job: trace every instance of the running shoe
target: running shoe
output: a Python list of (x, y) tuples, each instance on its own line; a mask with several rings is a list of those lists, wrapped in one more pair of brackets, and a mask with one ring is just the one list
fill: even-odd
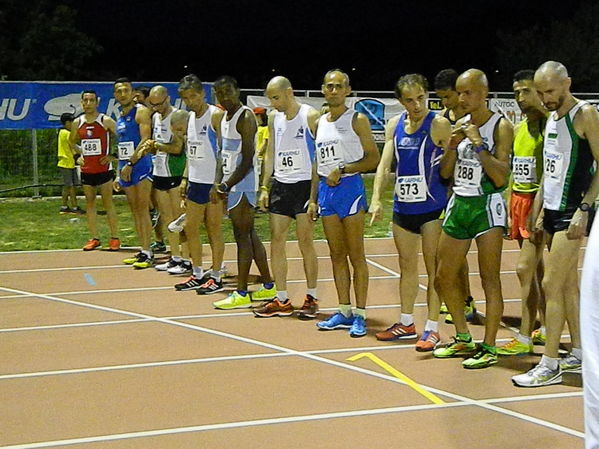
[(167, 272), (172, 275), (181, 275), (192, 274), (193, 272), (193, 268), (192, 263), (188, 260), (183, 260), (175, 266), (173, 267), (167, 268)]
[(90, 251), (100, 247), (100, 243), (99, 239), (95, 238), (91, 238), (93, 239), (88, 240), (84, 247), (83, 246), (83, 251)]
[(433, 351), (433, 356), (437, 358), (448, 358), (455, 357), (468, 356), (473, 355), (476, 351), (476, 344), (472, 340), (468, 342), (463, 341), (459, 340), (455, 337), (452, 337), (452, 341), (443, 346), (438, 348)]
[(185, 224), (186, 218), (186, 214), (184, 213), (176, 219), (170, 223), (169, 222), (168, 229), (169, 231), (175, 233), (179, 233), (183, 231)]
[(535, 330), (531, 334), (533, 346), (534, 345), (545, 345), (546, 339), (546, 335), (542, 332), (540, 328)]
[[(472, 322), (476, 316), (476, 309), (474, 300), (466, 300), (466, 302), (464, 308), (464, 314), (467, 322)], [(453, 324), (453, 320), (452, 316), (448, 312), (445, 319), (445, 323), (452, 324)]]
[(538, 364), (538, 365), (526, 373), (513, 376), (512, 381), (516, 386), (525, 387), (537, 387), (562, 383), (562, 373), (559, 365), (557, 369), (553, 370), (541, 363)]
[(66, 214), (71, 213), (71, 209), (67, 206), (61, 206), (59, 210), (59, 214), (63, 215)]
[(582, 373), (582, 361), (581, 361), (571, 353), (564, 357), (559, 360), (559, 366), (562, 372), (573, 373)]
[(403, 325), (400, 323), (395, 323), (384, 331), (379, 332), (375, 334), (377, 340), (384, 341), (389, 341), (402, 340), (413, 339), (417, 338), (417, 335), (414, 323), (407, 326)]
[(86, 212), (86, 211), (82, 209), (78, 206), (74, 207), (76, 208), (71, 208), (70, 211), (71, 213), (80, 215), (84, 215)]
[(152, 256), (149, 256), (142, 252), (138, 257), (138, 259), (134, 264), (133, 262), (133, 267), (136, 269), (142, 269), (149, 268), (153, 266), (154, 261)]
[(261, 301), (270, 300), (276, 297), (277, 292), (276, 287), (273, 282), (273, 287), (269, 289), (265, 288), (264, 283), (256, 292), (249, 293), (252, 301)]
[(108, 252), (109, 251), (119, 251), (121, 246), (120, 241), (118, 238), (111, 238), (109, 242)]
[(497, 354), (502, 356), (525, 355), (533, 353), (533, 347), (532, 343), (528, 345), (521, 342), (516, 338), (514, 338), (504, 345), (497, 348)]
[(365, 336), (367, 333), (367, 329), (365, 319), (360, 315), (355, 315), (349, 333), (352, 338), (357, 338)]
[(250, 297), (248, 292), (245, 296), (240, 294), (236, 289), (230, 295), (223, 299), (218, 301), (213, 302), (213, 305), (216, 309), (227, 310), (239, 308), (251, 308), (251, 302)]
[(199, 289), (202, 284), (202, 280), (197, 278), (193, 275), (186, 280), (186, 281), (179, 283), (174, 286), (177, 291), (184, 291), (195, 290)]
[(449, 312), (447, 307), (445, 303), (442, 303), (440, 307), (440, 309), (439, 313), (442, 314), (448, 314)]
[(423, 333), (421, 337), (418, 341), (415, 346), (415, 350), (418, 352), (429, 352), (434, 350), (437, 345), (440, 341), (440, 334), (437, 332), (428, 330)]
[(487, 348), (481, 345), (476, 353), (472, 357), (468, 358), (462, 362), (462, 366), (467, 369), (479, 369), (486, 368), (495, 364), (498, 362), (497, 354), (491, 351)]
[(136, 262), (137, 262), (139, 257), (142, 253), (141, 251), (139, 252), (133, 256), (126, 258), (122, 260), (123, 263), (128, 265), (132, 265)]
[[(153, 230), (155, 228), (158, 222), (160, 215), (160, 214), (157, 209), (151, 209), (149, 212), (152, 226)], [(158, 243), (162, 243), (160, 242), (155, 242)]]
[(292, 316), (294, 309), (289, 299), (286, 303), (281, 303), (279, 299), (275, 297), (275, 298), (267, 302), (263, 303), (260, 307), (253, 309), (253, 313), (254, 313), (256, 317), (264, 317), (287, 316)]
[(209, 277), (196, 291), (197, 295), (207, 295), (219, 292), (224, 290), (222, 281), (217, 281), (213, 278)]
[(321, 330), (349, 329), (352, 327), (354, 320), (354, 316), (346, 317), (340, 312), (337, 312), (326, 320), (316, 323), (317, 327)]
[(166, 271), (170, 268), (172, 268), (176, 266), (183, 261), (177, 263), (172, 257), (165, 263), (163, 263), (155, 266), (156, 271)]
[(299, 319), (311, 319), (316, 318), (319, 308), (318, 304), (318, 300), (312, 296), (308, 294), (306, 297), (302, 306), (297, 312)]
[(164, 242), (159, 241), (155, 241), (150, 245), (150, 249), (155, 253), (165, 253), (166, 251), (166, 246), (164, 243)]

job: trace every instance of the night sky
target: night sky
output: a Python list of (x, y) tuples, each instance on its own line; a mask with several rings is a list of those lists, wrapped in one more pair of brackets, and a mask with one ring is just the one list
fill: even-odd
[(263, 88), (271, 77), (277, 74), (288, 76), (297, 89), (318, 89), (324, 73), (331, 68), (339, 67), (349, 72), (354, 90), (391, 90), (399, 75), (419, 71), (432, 80), (437, 70), (452, 67), (459, 71), (472, 67), (482, 68), (489, 75), (492, 90), (510, 90), (509, 76), (497, 66), (495, 48), (499, 43), (498, 30), (515, 33), (534, 24), (542, 26), (552, 20), (569, 19), (581, 1), (461, 1), (444, 2), (428, 1), (362, 1), (358, 2), (284, 1), (205, 0), (196, 2), (176, 0), (81, 2), (72, 4), (78, 11), (81, 30), (95, 38), (105, 51), (91, 64), (100, 79), (121, 76), (147, 81), (176, 81), (189, 71), (198, 74), (202, 80), (211, 81), (225, 73), (237, 78), (242, 88)]

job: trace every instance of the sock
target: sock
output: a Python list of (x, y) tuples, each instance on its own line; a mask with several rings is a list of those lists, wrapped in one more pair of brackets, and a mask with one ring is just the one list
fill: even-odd
[(426, 324), (425, 325), (425, 331), (429, 331), (438, 332), (438, 321), (427, 320)]
[(480, 346), (488, 352), (495, 354), (497, 353), (496, 346), (492, 345), (489, 345), (483, 342)]
[(178, 256), (172, 256), (172, 258), (175, 262), (179, 263), (183, 261), (182, 257)]
[(193, 269), (193, 276), (198, 279), (200, 279), (202, 278), (204, 274), (203, 269), (201, 266), (194, 266)]
[(524, 344), (529, 345), (532, 343), (532, 338), (529, 336), (525, 336), (520, 333), (518, 333), (516, 337), (518, 341)]
[(543, 355), (541, 359), (540, 364), (542, 364), (552, 370), (557, 370), (559, 366), (559, 360), (556, 358), (552, 358), (545, 355)]
[(402, 324), (404, 326), (408, 326), (412, 324), (413, 324), (413, 314), (406, 314), (402, 313), (400, 319), (400, 324)]
[(471, 342), (472, 340), (472, 338), (469, 332), (465, 333), (456, 333), (456, 337), (459, 341), (466, 342)]
[(240, 295), (244, 297), (246, 296), (248, 292), (245, 290), (237, 290), (237, 291)]
[(220, 282), (221, 280), (222, 275), (222, 271), (218, 271), (210, 270), (210, 275), (216, 282)]
[(545, 326), (541, 326), (540, 329), (541, 335), (545, 336), (546, 334), (546, 330)]
[(141, 252), (147, 256), (147, 257), (152, 258), (153, 256), (153, 254), (151, 250), (142, 250)]
[(579, 348), (575, 348), (573, 347), (571, 351), (571, 354), (579, 360), (582, 361), (583, 357), (583, 354), (581, 349)]
[(339, 304), (339, 311), (347, 318), (351, 317), (352, 315), (352, 309), (351, 304)]
[(274, 287), (274, 283), (272, 282), (268, 282), (270, 283), (263, 283), (263, 287), (268, 290), (272, 289)]
[(277, 297), (281, 303), (286, 303), (288, 300), (288, 292), (286, 291), (277, 291)]
[(359, 316), (360, 316), (365, 319), (366, 319), (366, 309), (364, 308), (355, 308), (354, 313), (354, 315)]
[(309, 295), (313, 297), (313, 298), (317, 298), (317, 292), (316, 294), (317, 289), (315, 288), (307, 288), (307, 295)]

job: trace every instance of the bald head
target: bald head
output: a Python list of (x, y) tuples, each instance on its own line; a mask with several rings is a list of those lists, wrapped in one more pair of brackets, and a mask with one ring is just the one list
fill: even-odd
[(458, 77), (458, 81), (462, 80), (460, 81), (470, 84), (471, 86), (486, 89), (488, 90), (489, 87), (488, 80), (485, 73), (478, 69), (469, 69), (464, 72)]
[(187, 128), (189, 112), (185, 110), (178, 109), (173, 111), (171, 117), (171, 127), (174, 133), (185, 133)]
[(286, 77), (280, 76), (276, 76), (269, 81), (265, 92), (270, 101), (272, 107), (280, 112), (284, 112), (288, 111), (290, 107), (297, 104), (290, 81)]
[(272, 78), (267, 85), (267, 90), (271, 89), (274, 90), (284, 90), (289, 88), (293, 88), (290, 82), (286, 77), (281, 76), (277, 76), (273, 78)]
[(157, 96), (163, 97), (167, 95), (168, 95), (168, 91), (164, 86), (158, 85), (156, 86), (154, 86), (150, 91), (150, 96), (154, 95)]
[(542, 78), (551, 78), (557, 80), (564, 80), (569, 78), (567, 69), (562, 63), (554, 61), (547, 61), (539, 67), (535, 73), (535, 78), (539, 77)]
[(461, 74), (456, 81), (456, 90), (458, 94), (458, 100), (463, 110), (467, 113), (472, 113), (486, 108), (486, 98), (488, 94), (488, 81), (485, 73), (477, 69), (469, 69)]

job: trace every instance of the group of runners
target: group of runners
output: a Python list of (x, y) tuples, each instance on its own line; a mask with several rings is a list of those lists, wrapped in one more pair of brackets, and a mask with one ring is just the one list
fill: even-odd
[[(176, 274), (192, 274), (174, 289), (206, 295), (223, 291), (223, 213), (228, 212), (237, 245), (237, 286), (228, 296), (212, 303), (217, 310), (251, 307), (253, 301), (263, 301), (251, 310), (259, 317), (299, 315), (303, 319), (318, 317), (318, 261), (313, 242), (314, 223), (320, 216), (329, 247), (339, 306), (338, 312), (315, 324), (319, 330), (347, 329), (351, 338), (367, 335), (366, 316), (369, 277), (364, 245), (365, 213), (371, 213), (371, 222), (382, 218), (385, 183), (394, 175), (393, 237), (399, 256), (401, 314), (398, 321), (375, 336), (382, 341), (415, 340), (416, 351), (431, 352), (435, 358), (463, 358), (464, 369), (486, 368), (498, 362), (498, 355), (532, 354), (534, 344), (545, 344), (544, 356), (532, 370), (511, 378), (516, 385), (530, 387), (560, 383), (564, 372), (582, 372), (582, 358), (579, 323), (578, 259), (580, 246), (599, 188), (593, 165), (599, 158), (599, 115), (594, 107), (572, 96), (566, 67), (550, 60), (535, 70), (523, 70), (514, 75), (513, 91), (525, 119), (514, 129), (509, 119), (487, 107), (488, 82), (484, 72), (473, 68), (460, 74), (450, 69), (439, 72), (433, 86), (445, 109), (441, 114), (427, 109), (428, 81), (420, 74), (403, 75), (395, 86), (395, 94), (405, 111), (387, 122), (382, 155), (376, 147), (368, 118), (345, 105), (351, 90), (348, 74), (335, 68), (324, 75), (322, 91), (329, 110), (324, 114), (296, 100), (290, 80), (279, 75), (270, 80), (265, 91), (273, 110), (268, 115), (269, 137), (260, 178), (257, 171), (255, 144), (257, 125), (253, 111), (242, 103), (236, 79), (225, 75), (212, 84), (219, 106), (207, 104), (203, 85), (197, 75), (186, 75), (177, 90), (188, 110), (175, 109), (165, 86), (153, 86), (146, 99), (138, 96), (130, 80), (123, 78), (114, 82), (114, 95), (122, 110), (116, 122), (98, 111), (98, 98), (93, 91), (82, 92), (83, 114), (73, 121), (70, 144), (82, 173), (91, 238), (83, 249), (91, 250), (101, 245), (97, 235), (95, 199), (99, 189), (111, 230), (110, 249), (119, 249), (116, 218), (111, 199), (114, 175), (110, 163), (118, 158), (119, 183), (127, 195), (142, 250), (124, 262), (138, 269), (153, 268)], [(520, 332), (508, 343), (497, 348), (496, 337), (504, 307), (500, 277), (502, 248), (505, 232), (521, 246), (517, 270), (521, 285), (522, 317)], [(469, 290), (467, 256), (473, 239), (477, 243), (479, 270), (486, 301), (483, 342), (475, 344), (467, 323), (476, 313)], [(295, 221), (307, 285), (303, 303), (296, 311), (288, 295), (286, 243), (291, 222)], [(153, 201), (167, 227), (171, 258), (156, 266), (151, 243), (150, 205)], [(419, 333), (412, 314), (419, 289), (418, 254), (421, 240), (427, 275), (428, 316)], [(270, 213), (272, 274), (265, 249), (254, 227), (254, 215), (257, 207)], [(455, 337), (442, 345), (438, 323), (442, 311), (455, 326)], [(211, 249), (211, 269), (203, 270), (200, 228), (203, 223)], [(572, 349), (565, 357), (558, 353), (565, 320), (570, 330)], [(369, 208), (361, 173), (377, 171)], [(247, 287), (251, 262), (259, 268), (261, 285), (251, 293)], [(118, 156), (110, 154), (109, 135), (117, 137)], [(356, 306), (350, 302), (352, 283)], [(542, 327), (535, 326), (539, 314)]]

